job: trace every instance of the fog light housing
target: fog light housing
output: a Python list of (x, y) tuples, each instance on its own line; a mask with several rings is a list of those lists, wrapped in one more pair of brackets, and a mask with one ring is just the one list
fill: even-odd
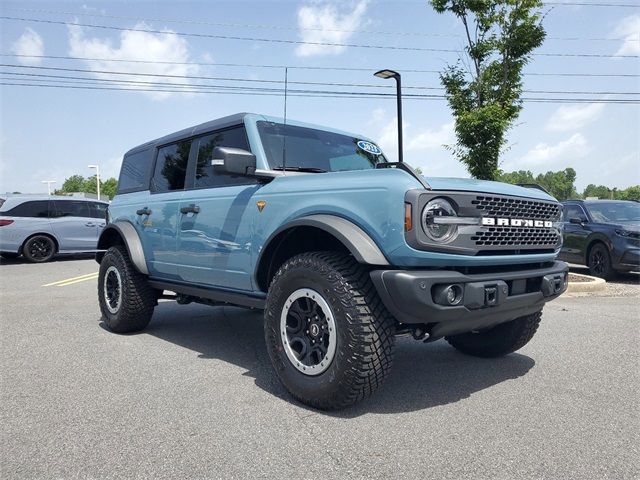
[(446, 306), (456, 306), (461, 304), (464, 296), (464, 287), (460, 284), (450, 284), (448, 285), (439, 285), (435, 286), (433, 296), (435, 303)]

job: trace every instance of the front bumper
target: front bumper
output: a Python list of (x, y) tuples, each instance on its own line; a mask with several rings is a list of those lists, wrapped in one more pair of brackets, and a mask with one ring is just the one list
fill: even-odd
[[(540, 310), (546, 302), (555, 299), (566, 290), (568, 278), (568, 266), (565, 262), (556, 261), (544, 267), (527, 270), (495, 273), (465, 274), (456, 271), (438, 270), (376, 270), (371, 272), (371, 278), (383, 302), (392, 315), (402, 324), (428, 324), (430, 339), (487, 328)], [(443, 296), (439, 292), (448, 285), (457, 285), (461, 287), (462, 295), (459, 304), (452, 306), (443, 303)]]
[(622, 252), (622, 253), (619, 257), (619, 260), (613, 264), (614, 269), (622, 271), (640, 271), (640, 249), (636, 248), (630, 248)]

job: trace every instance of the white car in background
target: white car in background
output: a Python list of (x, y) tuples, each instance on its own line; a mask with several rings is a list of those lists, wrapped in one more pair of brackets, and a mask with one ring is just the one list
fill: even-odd
[(17, 258), (22, 254), (27, 261), (39, 263), (49, 261), (57, 254), (67, 254), (91, 252), (96, 251), (98, 238), (107, 222), (107, 211), (108, 203), (89, 199), (59, 196), (15, 196), (0, 202), (0, 255), (4, 258)]

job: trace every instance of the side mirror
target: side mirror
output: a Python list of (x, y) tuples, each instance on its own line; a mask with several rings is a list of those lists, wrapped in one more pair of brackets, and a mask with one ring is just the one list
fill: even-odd
[(572, 218), (570, 218), (569, 223), (574, 224), (580, 225), (582, 226), (585, 222), (586, 224), (586, 219), (574, 217)]
[(252, 153), (242, 149), (230, 147), (216, 147), (213, 152), (211, 164), (217, 171), (229, 174), (235, 175), (254, 176), (256, 169), (256, 157)]

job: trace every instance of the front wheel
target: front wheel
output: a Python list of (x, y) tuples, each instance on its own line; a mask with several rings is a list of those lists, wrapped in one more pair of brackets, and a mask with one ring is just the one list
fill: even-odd
[(130, 261), (126, 248), (119, 245), (108, 249), (100, 264), (98, 283), (98, 289), (99, 303), (103, 320), (110, 330), (117, 333), (129, 333), (139, 331), (145, 328), (151, 320), (157, 297), (156, 292), (149, 284), (146, 277), (137, 271)]
[(368, 272), (348, 255), (332, 252), (310, 252), (290, 258), (277, 272), (269, 289), (265, 314), (265, 337), (270, 357), (279, 378), (290, 393), (302, 402), (319, 409), (334, 409), (343, 408), (367, 397), (381, 385), (391, 368), (394, 341), (395, 321), (386, 310), (371, 283)]
[(612, 267), (611, 257), (607, 248), (604, 244), (598, 243), (593, 246), (589, 252), (588, 265), (591, 275), (602, 278), (606, 280), (610, 279), (616, 274)]
[(514, 320), (500, 324), (485, 331), (464, 333), (445, 337), (447, 341), (458, 350), (466, 354), (479, 357), (490, 358), (503, 356), (516, 351), (526, 345), (534, 336), (541, 320), (542, 310), (533, 314), (520, 317)]

